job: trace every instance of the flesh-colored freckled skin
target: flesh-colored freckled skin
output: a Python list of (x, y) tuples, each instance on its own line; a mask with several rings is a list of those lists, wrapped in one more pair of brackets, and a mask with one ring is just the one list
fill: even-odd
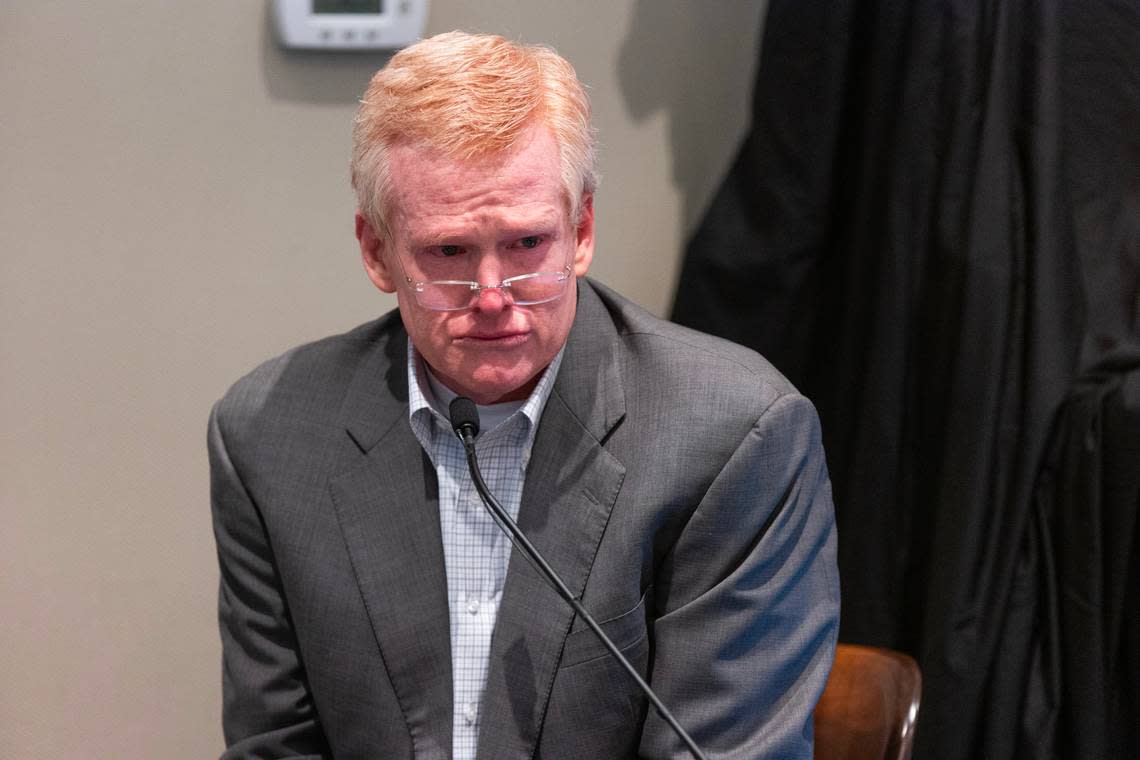
[(507, 271), (504, 261), (505, 251), (525, 236), (549, 232), (554, 254), (562, 267), (570, 262), (574, 276), (585, 276), (593, 257), (594, 225), (592, 197), (583, 197), (581, 219), (576, 228), (571, 223), (561, 177), (558, 146), (547, 129), (537, 125), (512, 153), (490, 160), (462, 163), (410, 145), (394, 145), (389, 150), (391, 188), (390, 240), (381, 239), (358, 211), (355, 230), (369, 277), (382, 292), (396, 292), (403, 322), (412, 341), (437, 378), (454, 391), (483, 404), (527, 398), (545, 368), (564, 344), (574, 318), (576, 301), (572, 281), (563, 296), (549, 303), (522, 307), (511, 304), (498, 289), (481, 291), (472, 310), (439, 313), (420, 307), (405, 280), (397, 256), (407, 265), (421, 246), (442, 241), (462, 247), (468, 279), (491, 285), (520, 272)]

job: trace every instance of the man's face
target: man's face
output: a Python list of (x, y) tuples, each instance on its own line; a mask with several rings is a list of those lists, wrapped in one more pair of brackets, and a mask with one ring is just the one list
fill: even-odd
[(495, 285), (507, 278), (536, 271), (558, 271), (569, 265), (574, 276), (585, 276), (593, 255), (593, 210), (591, 197), (583, 197), (581, 222), (572, 226), (561, 179), (558, 145), (546, 127), (535, 127), (510, 154), (485, 161), (461, 162), (408, 145), (393, 145), (388, 152), (391, 187), (390, 239), (381, 239), (358, 212), (355, 228), (370, 279), (384, 292), (396, 292), (402, 319), (414, 345), (439, 379), (452, 390), (483, 404), (526, 398), (567, 338), (575, 314), (576, 298), (573, 276), (557, 300), (528, 306), (515, 305), (501, 289), (481, 290), (467, 310), (443, 312), (423, 308), (403, 275), (404, 269), (412, 280), (462, 280)]

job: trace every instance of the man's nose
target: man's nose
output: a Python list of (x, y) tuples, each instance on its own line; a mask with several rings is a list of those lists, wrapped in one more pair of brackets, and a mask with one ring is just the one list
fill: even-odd
[(492, 285), (483, 285), (474, 295), (472, 306), (474, 310), (485, 313), (497, 313), (511, 304), (510, 296), (503, 287)]
[(476, 273), (476, 282), (480, 285), (480, 289), (474, 294), (473, 308), (479, 311), (491, 313), (499, 311), (511, 304), (509, 292), (503, 288), (498, 286), (505, 276), (500, 263), (495, 255), (486, 255), (480, 258)]
[(474, 275), (474, 280), (484, 286), (499, 284), (506, 275), (503, 270), (503, 267), (496, 252), (483, 252), (476, 261), (476, 265)]

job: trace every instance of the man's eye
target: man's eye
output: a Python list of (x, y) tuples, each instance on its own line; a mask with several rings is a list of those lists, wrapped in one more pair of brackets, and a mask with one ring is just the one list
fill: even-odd
[(521, 248), (528, 249), (532, 249), (537, 248), (541, 243), (543, 239), (539, 236), (527, 236), (520, 239), (518, 243)]
[(442, 256), (447, 257), (455, 256), (461, 252), (461, 248), (457, 245), (441, 245), (439, 248), (439, 252)]

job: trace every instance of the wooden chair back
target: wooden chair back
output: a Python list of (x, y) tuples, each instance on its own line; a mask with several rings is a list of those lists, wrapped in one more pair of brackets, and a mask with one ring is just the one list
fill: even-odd
[(893, 650), (849, 644), (838, 644), (835, 662), (822, 696), (814, 712), (815, 760), (908, 760), (911, 754), (914, 728), (921, 697), (921, 674), (917, 663), (909, 656)]

